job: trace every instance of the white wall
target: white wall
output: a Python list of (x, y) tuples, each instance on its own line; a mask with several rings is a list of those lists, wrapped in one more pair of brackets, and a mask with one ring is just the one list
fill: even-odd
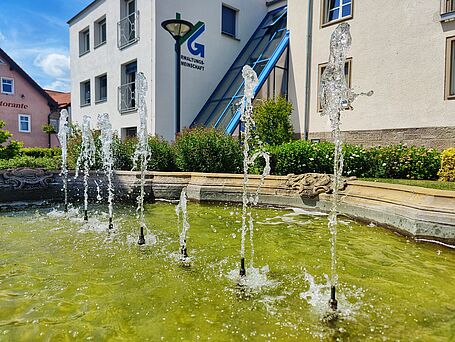
[[(140, 41), (122, 50), (117, 47), (117, 24), (120, 19), (120, 1), (102, 0), (87, 14), (80, 16), (70, 27), (71, 86), (73, 117), (73, 121), (81, 123), (83, 115), (91, 115), (93, 127), (96, 123), (97, 113), (108, 112), (114, 128), (118, 129), (126, 127), (138, 126), (139, 122), (137, 112), (121, 114), (118, 109), (118, 87), (121, 83), (121, 65), (137, 58), (138, 71), (143, 71), (149, 82), (149, 90), (147, 98), (149, 117), (154, 115), (153, 106), (153, 68), (154, 64), (152, 59), (154, 48), (153, 34), (155, 27), (152, 16), (154, 5), (154, 0), (137, 0), (137, 7), (140, 12)], [(108, 80), (108, 98), (107, 102), (95, 104), (95, 77), (107, 72)], [(94, 49), (94, 23), (104, 15), (106, 15), (107, 25), (107, 43)], [(79, 32), (90, 25), (90, 52), (79, 58)], [(80, 82), (87, 80), (91, 80), (91, 106), (80, 107)], [(156, 121), (152, 116), (149, 121), (149, 130), (153, 132), (152, 122)]]
[[(157, 134), (161, 135), (168, 139), (174, 139), (174, 90), (175, 70), (174, 42), (172, 38), (160, 25), (163, 20), (175, 18), (176, 12), (181, 13), (182, 18), (195, 24), (199, 21), (205, 22), (206, 30), (197, 42), (205, 45), (205, 70), (203, 71), (182, 67), (182, 110), (181, 127), (188, 127), (192, 122), (251, 36), (267, 13), (266, 0), (260, 0), (194, 0), (190, 1), (180, 0), (168, 0), (164, 1), (157, 1), (156, 40), (157, 44), (156, 55), (156, 92)], [(223, 3), (238, 10), (238, 41), (221, 34), (221, 12)], [(191, 56), (185, 43), (182, 47), (182, 55)]]
[[(353, 111), (344, 113), (343, 130), (390, 129), (398, 128), (455, 126), (455, 101), (444, 100), (445, 54), (446, 37), (455, 35), (455, 27), (453, 23), (441, 24), (439, 20), (440, 2), (436, 0), (406, 0), (394, 1), (354, 0), (354, 18), (347, 21), (350, 25), (353, 42), (350, 54), (352, 58), (352, 84), (356, 92), (374, 90), (374, 96), (369, 98), (360, 98), (355, 102)], [(303, 122), (305, 103), (305, 80), (307, 1), (289, 0), (289, 18), (288, 25), (291, 32), (291, 67), (290, 94), (296, 110), (294, 118), (295, 128), (298, 132), (303, 132)], [(317, 110), (317, 98), (318, 64), (328, 61), (330, 36), (337, 25), (320, 28), (320, 0), (314, 0), (313, 47), (310, 132), (329, 131), (327, 119), (321, 118)]]

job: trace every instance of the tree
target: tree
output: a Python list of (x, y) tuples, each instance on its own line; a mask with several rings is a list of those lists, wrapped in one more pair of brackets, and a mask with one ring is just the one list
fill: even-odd
[(256, 126), (256, 132), (260, 140), (264, 143), (275, 146), (290, 142), (293, 136), (293, 127), (290, 118), (293, 109), (292, 104), (282, 97), (275, 99), (277, 100), (272, 99), (254, 106), (253, 116)]
[(0, 159), (9, 159), (15, 157), (19, 152), (23, 144), (20, 142), (13, 140), (9, 139), (13, 136), (12, 135), (8, 130), (4, 129), (5, 123), (3, 120), (0, 120)]

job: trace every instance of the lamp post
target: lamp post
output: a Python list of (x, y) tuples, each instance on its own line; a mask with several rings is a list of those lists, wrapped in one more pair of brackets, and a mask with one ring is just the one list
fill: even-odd
[(181, 48), (180, 39), (184, 36), (193, 28), (193, 24), (187, 21), (180, 19), (170, 19), (162, 22), (161, 26), (175, 39), (175, 58), (176, 56), (175, 65), (175, 134), (180, 132), (181, 101), (181, 65), (180, 61), (181, 57)]

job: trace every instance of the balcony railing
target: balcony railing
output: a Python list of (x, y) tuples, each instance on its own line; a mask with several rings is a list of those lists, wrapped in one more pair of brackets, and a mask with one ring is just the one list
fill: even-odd
[(455, 20), (455, 0), (441, 0), (441, 21), (450, 21)]
[(120, 86), (119, 85), (118, 92), (119, 90), (118, 97), (118, 105), (120, 113), (122, 113), (135, 110), (137, 109), (136, 104), (136, 94), (135, 90), (136, 86), (135, 82), (131, 82), (131, 83), (124, 84)]
[(139, 13), (138, 11), (129, 15), (118, 22), (118, 47), (121, 49), (126, 47), (130, 45), (139, 40)]

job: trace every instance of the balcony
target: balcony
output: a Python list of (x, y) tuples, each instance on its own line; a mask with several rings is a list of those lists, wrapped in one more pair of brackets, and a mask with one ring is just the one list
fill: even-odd
[(443, 22), (447, 22), (455, 20), (455, 0), (441, 0), (441, 10), (440, 21)]
[(130, 45), (133, 44), (139, 40), (139, 13), (138, 11), (129, 15), (118, 22), (118, 28), (117, 32), (118, 36), (118, 48), (121, 49), (125, 48)]
[(127, 83), (120, 86), (119, 85), (118, 92), (118, 106), (120, 113), (124, 113), (136, 110), (137, 109), (136, 104), (135, 82), (130, 82), (132, 83)]

